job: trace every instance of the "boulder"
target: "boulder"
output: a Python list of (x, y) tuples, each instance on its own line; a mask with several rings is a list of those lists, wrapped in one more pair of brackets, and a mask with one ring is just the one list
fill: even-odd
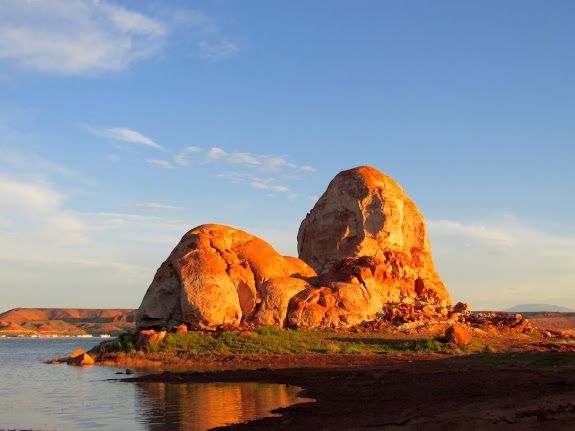
[(93, 358), (92, 358), (80, 348), (79, 348), (67, 359), (67, 364), (72, 365), (80, 365), (82, 366), (87, 365), (91, 365), (95, 364), (95, 362)]
[(253, 321), (261, 325), (283, 325), (282, 317), (286, 314), (289, 293), (297, 290), (300, 285), (307, 286), (305, 279), (316, 277), (315, 271), (298, 258), (285, 258), (278, 253), (266, 242), (245, 232), (226, 226), (211, 224), (197, 227), (187, 233), (158, 270), (136, 314), (137, 329), (169, 329), (184, 323), (193, 329), (208, 329), (226, 325), (236, 326)]
[(448, 341), (460, 345), (468, 345), (472, 337), (472, 336), (468, 331), (457, 325), (453, 325), (447, 328), (445, 332), (445, 336)]
[(186, 334), (188, 333), (188, 329), (186, 325), (184, 324), (182, 324), (174, 328), (174, 332), (178, 334)]
[(161, 342), (167, 335), (167, 331), (161, 331), (157, 332), (152, 329), (147, 330), (143, 330), (139, 332), (135, 347), (140, 349), (147, 346)]
[[(301, 224), (298, 233), (298, 248), (299, 258), (307, 263), (322, 277), (321, 284), (354, 276), (364, 285), (371, 284), (370, 300), (389, 302), (401, 302), (408, 298), (423, 296), (433, 298), (438, 305), (446, 306), (452, 303), (450, 297), (434, 267), (424, 218), (411, 200), (395, 181), (373, 168), (365, 166), (341, 172), (332, 180), (327, 189)], [(358, 275), (367, 277), (362, 280)]]

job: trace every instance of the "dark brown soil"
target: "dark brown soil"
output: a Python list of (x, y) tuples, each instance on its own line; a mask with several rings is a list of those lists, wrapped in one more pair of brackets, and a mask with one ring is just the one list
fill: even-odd
[(357, 366), (278, 368), (263, 367), (257, 370), (242, 370), (199, 373), (161, 373), (126, 380), (134, 382), (243, 382), (250, 381), (288, 384), (305, 388), (301, 396), (316, 399), (315, 403), (298, 404), (279, 410), (281, 417), (265, 418), (245, 424), (233, 425), (225, 429), (244, 430), (357, 430), (361, 429), (450, 430), (575, 430), (575, 352), (554, 352), (550, 351), (503, 354), (482, 354), (459, 357), (401, 357), (377, 358), (377, 365), (364, 363)]

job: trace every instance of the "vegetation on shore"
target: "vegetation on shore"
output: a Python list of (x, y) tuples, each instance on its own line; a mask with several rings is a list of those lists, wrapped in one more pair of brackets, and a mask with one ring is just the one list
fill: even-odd
[(176, 368), (200, 365), (233, 363), (248, 367), (257, 363), (299, 365), (345, 365), (375, 363), (403, 358), (408, 360), (427, 357), (476, 353), (488, 354), (493, 353), (513, 353), (538, 350), (571, 351), (575, 349), (573, 341), (542, 339), (537, 332), (531, 335), (519, 334), (484, 333), (471, 339), (467, 345), (459, 345), (449, 342), (445, 336), (439, 336), (401, 333), (394, 330), (355, 332), (310, 329), (281, 330), (274, 327), (261, 327), (249, 332), (226, 331), (177, 333), (168, 334), (161, 342), (136, 349), (137, 334), (132, 332), (123, 333), (115, 340), (102, 343), (88, 353), (101, 365), (109, 365)]
[[(191, 332), (184, 334), (170, 333), (161, 342), (147, 346), (143, 349), (145, 353), (196, 354), (318, 354), (394, 354), (411, 352), (432, 353), (450, 353), (456, 350), (479, 350), (485, 346), (473, 339), (469, 346), (464, 347), (451, 345), (445, 337), (421, 338), (398, 338), (382, 332), (351, 333), (314, 330), (281, 330), (274, 327), (260, 327), (247, 335), (234, 331), (225, 331), (209, 333)], [(127, 353), (135, 350), (136, 333), (124, 333), (103, 349), (101, 353)]]

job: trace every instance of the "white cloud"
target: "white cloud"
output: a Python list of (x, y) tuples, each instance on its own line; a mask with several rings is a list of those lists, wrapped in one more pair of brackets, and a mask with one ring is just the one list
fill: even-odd
[(212, 147), (204, 157), (205, 163), (214, 162), (222, 162), (235, 165), (241, 165), (250, 168), (254, 168), (264, 172), (279, 172), (285, 169), (293, 171), (313, 171), (314, 169), (309, 166), (299, 166), (292, 163), (288, 162), (284, 156), (254, 155), (250, 153), (240, 152), (233, 152), (229, 153), (222, 149), (217, 147)]
[(25, 172), (33, 172), (33, 176), (37, 178), (40, 177), (57, 175), (69, 179), (85, 184), (91, 184), (92, 182), (79, 173), (68, 168), (43, 158), (33, 152), (29, 151), (15, 150), (7, 146), (0, 144), (0, 167), (6, 172), (11, 172), (13, 177), (20, 177)]
[(165, 149), (153, 141), (149, 138), (136, 131), (125, 128), (104, 128), (106, 129), (96, 130), (95, 133), (116, 140), (126, 142), (137, 143), (154, 148), (159, 149)]
[(264, 190), (279, 192), (289, 192), (289, 188), (285, 186), (267, 184), (259, 182), (252, 182), (251, 185), (252, 187), (257, 189)]
[(0, 177), (0, 196), (3, 196), (0, 200), (0, 212), (7, 215), (12, 214), (23, 214), (27, 215), (40, 214), (46, 214), (55, 211), (61, 204), (63, 196), (45, 185), (24, 183)]
[[(7, 307), (26, 306), (86, 307), (86, 303), (96, 307), (109, 307), (112, 301), (116, 306), (137, 307), (159, 264), (169, 253), (171, 249), (191, 226), (189, 222), (163, 216), (114, 213), (92, 213), (73, 211), (66, 208), (67, 197), (47, 182), (24, 182), (0, 177), (0, 272), (0, 289), (3, 293), (3, 305)], [(170, 209), (168, 205), (151, 204), (157, 209)]]
[(189, 166), (190, 162), (187, 160), (187, 156), (190, 154), (201, 152), (203, 150), (199, 147), (195, 146), (188, 146), (181, 151), (174, 157), (174, 161), (178, 164), (182, 165), (183, 166)]
[(250, 175), (245, 173), (232, 172), (228, 172), (223, 174), (219, 174), (218, 177), (226, 179), (230, 182), (232, 183), (241, 184), (246, 184), (253, 181), (257, 181), (257, 179)]
[(154, 159), (151, 159), (147, 160), (148, 163), (156, 166), (168, 169), (174, 169), (174, 167), (169, 161), (163, 160)]
[(27, 226), (27, 234), (34, 234), (40, 237), (48, 238), (55, 243), (60, 244), (83, 240), (86, 227), (83, 222), (72, 214), (61, 210), (61, 206), (65, 198), (63, 194), (57, 192), (48, 184), (40, 182), (34, 183), (17, 181), (0, 177), (0, 211), (9, 222), (9, 232), (18, 232), (23, 226)]
[(237, 164), (244, 165), (250, 167), (256, 167), (261, 165), (261, 162), (255, 157), (248, 153), (243, 153), (239, 152), (229, 153), (217, 147), (213, 147), (205, 156), (205, 162), (222, 161), (231, 164)]
[(287, 193), (290, 199), (295, 199), (298, 195), (290, 191), (289, 187), (276, 184), (277, 180), (276, 178), (260, 178), (244, 173), (232, 172), (218, 175), (220, 178), (224, 178), (233, 183), (240, 184), (249, 184), (252, 188), (265, 191)]
[(155, 203), (133, 203), (128, 205), (129, 207), (145, 210), (173, 210), (182, 209), (182, 207), (172, 206), (163, 204)]
[(86, 0), (61, 0), (39, 1), (2, 0), (0, 19), (0, 59), (14, 61), (22, 67), (60, 74), (85, 74), (126, 69), (132, 62), (152, 57), (157, 54), (164, 42), (167, 32), (166, 24), (154, 18), (104, 1)]
[(488, 223), (466, 223), (444, 220), (427, 222), (435, 265), (455, 301), (470, 302), (473, 309), (504, 309), (520, 303), (548, 303), (575, 307), (572, 291), (575, 286), (575, 237), (557, 235), (542, 231), (527, 224), (516, 217), (502, 217)]
[(429, 228), (440, 234), (445, 235), (462, 236), (471, 239), (483, 241), (493, 245), (512, 246), (516, 241), (508, 232), (498, 229), (479, 224), (475, 224), (465, 225), (457, 221), (441, 220), (436, 221), (429, 221), (427, 224)]

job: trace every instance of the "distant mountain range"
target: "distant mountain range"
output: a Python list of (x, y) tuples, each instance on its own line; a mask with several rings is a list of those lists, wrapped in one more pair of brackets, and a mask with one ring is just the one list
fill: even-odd
[(516, 305), (510, 308), (503, 310), (505, 312), (575, 312), (575, 310), (565, 307), (547, 304), (522, 304), (520, 305)]

